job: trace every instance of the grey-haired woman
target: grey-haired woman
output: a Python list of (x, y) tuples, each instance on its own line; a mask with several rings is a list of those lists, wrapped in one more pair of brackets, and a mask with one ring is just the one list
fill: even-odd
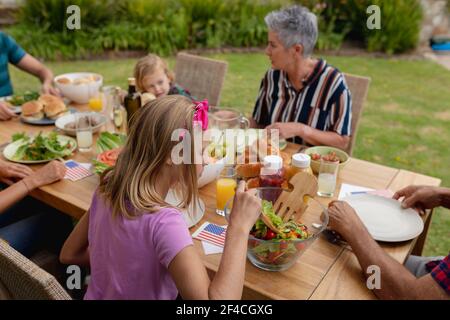
[(352, 106), (351, 95), (342, 74), (335, 68), (327, 64), (325, 60), (312, 58), (312, 54), (318, 37), (318, 28), (316, 16), (304, 7), (296, 5), (277, 11), (273, 11), (264, 18), (268, 28), (268, 45), (265, 51), (271, 62), (271, 68), (263, 78), (251, 121), (252, 127), (272, 129), (278, 129), (281, 138), (291, 138), (295, 143), (317, 145), (327, 145), (346, 149), (349, 143), (351, 132), (351, 112)]

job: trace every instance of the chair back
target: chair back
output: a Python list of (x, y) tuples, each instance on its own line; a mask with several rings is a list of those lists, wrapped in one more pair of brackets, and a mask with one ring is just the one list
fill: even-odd
[(54, 277), (39, 267), (31, 261), (15, 250), (6, 242), (0, 239), (0, 283), (4, 293), (3, 297), (7, 297), (12, 299), (27, 300), (71, 300), (70, 296), (57, 281)]
[(350, 143), (345, 151), (351, 156), (352, 154), (355, 143), (360, 120), (361, 118), (362, 112), (367, 96), (371, 79), (367, 77), (358, 76), (344, 73), (345, 80), (349, 89), (351, 93), (352, 99), (352, 113), (351, 132)]
[(175, 71), (175, 82), (177, 83), (190, 92), (193, 96), (199, 100), (208, 99), (210, 105), (214, 106), (218, 106), (220, 101), (221, 92), (228, 66), (228, 62), (221, 61), (184, 53), (178, 53), (176, 60)]

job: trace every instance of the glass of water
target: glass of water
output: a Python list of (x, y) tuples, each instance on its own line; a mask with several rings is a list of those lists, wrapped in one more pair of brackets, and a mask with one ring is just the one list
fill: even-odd
[(93, 144), (93, 135), (92, 124), (91, 119), (92, 115), (88, 113), (77, 113), (76, 116), (76, 136), (77, 140), (78, 148), (80, 152), (90, 152)]
[(318, 178), (318, 195), (324, 197), (333, 197), (336, 187), (337, 176), (339, 165), (339, 161), (333, 162), (328, 161), (321, 159), (321, 161)]

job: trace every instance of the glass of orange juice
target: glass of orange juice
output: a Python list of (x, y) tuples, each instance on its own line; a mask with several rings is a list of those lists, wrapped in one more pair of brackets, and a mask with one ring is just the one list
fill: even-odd
[(225, 207), (228, 203), (228, 208), (231, 208), (237, 185), (235, 168), (231, 166), (226, 166), (221, 173), (220, 177), (216, 182), (216, 213), (220, 215), (224, 216), (224, 211)]
[(89, 103), (88, 101), (90, 110), (94, 111), (95, 112), (101, 112), (103, 108), (103, 95), (101, 91), (97, 89), (96, 91), (91, 94), (90, 93)]

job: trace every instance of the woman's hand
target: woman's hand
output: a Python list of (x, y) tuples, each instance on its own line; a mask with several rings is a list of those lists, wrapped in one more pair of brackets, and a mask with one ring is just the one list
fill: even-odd
[(303, 133), (305, 129), (306, 126), (304, 124), (295, 122), (290, 122), (284, 123), (280, 122), (276, 122), (266, 127), (266, 130), (270, 130), (272, 129), (279, 130), (279, 137), (283, 139), (286, 139), (298, 136), (303, 137)]
[(32, 174), (26, 178), (24, 180), (27, 186), (32, 189), (52, 183), (60, 180), (64, 178), (66, 170), (65, 166), (62, 162), (58, 161), (52, 161)]
[(9, 120), (16, 116), (12, 110), (6, 105), (6, 103), (0, 101), (0, 120), (3, 121)]
[(394, 194), (393, 198), (397, 200), (403, 197), (402, 206), (404, 208), (415, 208), (420, 211), (424, 211), (426, 209), (432, 209), (442, 205), (443, 188), (428, 186), (409, 186), (398, 191)]
[(256, 221), (260, 215), (261, 211), (261, 199), (255, 196), (256, 190), (252, 189), (246, 192), (245, 191), (245, 182), (241, 181), (238, 186), (233, 203), (233, 207), (230, 216), (230, 228), (236, 228), (240, 229), (244, 233), (248, 234)]
[(0, 161), (0, 181), (1, 181), (9, 185), (13, 184), (16, 180), (22, 179), (29, 176), (33, 174), (33, 170), (31, 170), (28, 166), (17, 164), (12, 163), (1, 160)]
[(368, 232), (360, 219), (353, 208), (346, 202), (340, 201), (332, 201), (329, 205), (328, 211), (329, 215), (329, 228), (339, 233), (346, 241), (351, 242), (352, 237), (357, 236), (362, 232)]

